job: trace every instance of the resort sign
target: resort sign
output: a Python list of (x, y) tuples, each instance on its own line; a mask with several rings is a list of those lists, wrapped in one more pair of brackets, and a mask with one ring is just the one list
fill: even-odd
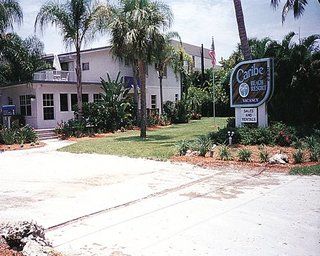
[(269, 100), (272, 94), (273, 90), (273, 60), (269, 58), (253, 60), (242, 62), (235, 66), (232, 72), (230, 80), (230, 101), (231, 107), (239, 108), (254, 107), (258, 107)]

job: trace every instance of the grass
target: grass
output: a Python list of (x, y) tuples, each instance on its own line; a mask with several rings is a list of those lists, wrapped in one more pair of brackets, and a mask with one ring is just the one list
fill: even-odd
[(289, 174), (294, 175), (320, 175), (320, 165), (315, 165), (313, 166), (297, 167), (292, 168), (289, 173)]
[(92, 153), (116, 155), (134, 157), (140, 157), (165, 160), (175, 155), (178, 151), (176, 146), (177, 142), (185, 140), (194, 140), (197, 136), (209, 134), (208, 133), (226, 125), (226, 118), (217, 118), (215, 127), (214, 125), (213, 118), (202, 118), (201, 120), (191, 121), (187, 124), (179, 124), (147, 132), (147, 140), (142, 140), (139, 136), (139, 131), (130, 131), (123, 133), (116, 133), (107, 137), (101, 138), (84, 140), (58, 150), (61, 151), (75, 153)]

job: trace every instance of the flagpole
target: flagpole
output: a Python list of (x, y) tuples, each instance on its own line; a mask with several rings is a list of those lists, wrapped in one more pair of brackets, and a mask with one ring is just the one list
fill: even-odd
[(214, 73), (214, 66), (213, 69), (212, 75), (213, 87), (213, 113), (214, 125), (216, 125), (216, 118), (215, 103), (215, 88)]

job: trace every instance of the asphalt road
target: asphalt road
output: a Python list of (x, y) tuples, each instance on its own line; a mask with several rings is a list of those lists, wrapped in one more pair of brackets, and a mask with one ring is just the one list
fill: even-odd
[(46, 148), (16, 152), (0, 153), (0, 220), (35, 220), (47, 229), (46, 233), (56, 248), (67, 255), (110, 255), (114, 256), (127, 255), (154, 255), (193, 255), (197, 256), (208, 255), (291, 255), (320, 255), (320, 177), (305, 177), (266, 173), (258, 170), (245, 170), (237, 171), (230, 169), (209, 170), (193, 166), (121, 157), (83, 154), (79, 155), (57, 152), (56, 148), (63, 146), (67, 142), (50, 142)]

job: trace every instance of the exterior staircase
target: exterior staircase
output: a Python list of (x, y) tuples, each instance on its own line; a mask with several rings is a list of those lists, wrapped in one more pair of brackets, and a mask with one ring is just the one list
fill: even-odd
[(59, 137), (56, 134), (54, 129), (37, 129), (35, 130), (38, 136), (39, 140), (58, 139), (57, 138)]

